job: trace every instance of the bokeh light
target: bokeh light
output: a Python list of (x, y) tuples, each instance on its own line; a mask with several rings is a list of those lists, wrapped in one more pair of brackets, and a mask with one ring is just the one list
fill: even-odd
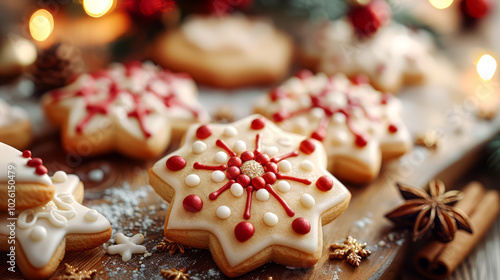
[(85, 11), (89, 16), (94, 17), (100, 17), (104, 15), (109, 12), (114, 5), (115, 0), (83, 0), (83, 7)]
[(430, 4), (434, 7), (438, 9), (444, 9), (449, 7), (453, 2), (453, 0), (429, 0)]
[(54, 20), (52, 16), (48, 11), (44, 9), (40, 9), (35, 12), (31, 17), (29, 23), (29, 30), (31, 35), (35, 40), (39, 41), (43, 41), (47, 39), (53, 31), (54, 25)]
[(480, 58), (477, 63), (477, 72), (482, 79), (486, 81), (488, 81), (492, 78), (496, 71), (497, 67), (497, 63), (495, 59), (490, 55), (489, 54), (485, 54), (480, 57)]

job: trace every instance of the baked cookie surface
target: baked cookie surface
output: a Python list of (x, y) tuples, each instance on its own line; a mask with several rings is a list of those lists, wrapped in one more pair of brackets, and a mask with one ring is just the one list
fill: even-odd
[(243, 274), (271, 261), (286, 265), (301, 267), (312, 267), (321, 256), (323, 246), (322, 235), (322, 225), (329, 223), (344, 211), (350, 201), (350, 192), (326, 170), (326, 156), (321, 142), (283, 131), (270, 121), (258, 115), (253, 115), (231, 124), (211, 124), (190, 127), (181, 148), (157, 162), (150, 171), (150, 183), (159, 195), (171, 202), (164, 225), (166, 238), (194, 247), (209, 248), (215, 261), (224, 274), (233, 277)]
[(90, 156), (115, 151), (134, 158), (149, 158), (157, 156), (164, 152), (170, 142), (171, 137), (181, 135), (190, 124), (207, 120), (208, 116), (196, 100), (196, 87), (192, 80), (186, 74), (176, 74), (163, 70), (150, 63), (131, 62), (126, 64), (114, 64), (109, 69), (81, 75), (75, 82), (63, 88), (54, 90), (45, 95), (42, 100), (42, 104), (47, 117), (55, 124), (62, 127), (62, 140), (64, 147), (68, 152), (84, 156)]
[(328, 169), (332, 171), (334, 175), (352, 182), (361, 183), (369, 182), (378, 175), (382, 160), (398, 157), (410, 150), (412, 146), (411, 137), (401, 118), (401, 104), (397, 98), (389, 94), (381, 94), (359, 78), (356, 84), (347, 79), (345, 75), (341, 74), (330, 76), (321, 73), (314, 75), (310, 71), (304, 70), (284, 83), (256, 102), (254, 111), (271, 119), (285, 130), (304, 135), (323, 142), (327, 151), (328, 161)]

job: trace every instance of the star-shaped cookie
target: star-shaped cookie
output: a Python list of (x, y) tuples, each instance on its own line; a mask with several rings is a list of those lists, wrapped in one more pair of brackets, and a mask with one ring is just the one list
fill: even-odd
[(394, 158), (400, 156), (411, 149), (412, 143), (409, 133), (401, 118), (401, 104), (397, 98), (389, 94), (383, 94), (377, 91), (359, 79), (353, 83), (342, 74), (328, 76), (322, 73), (315, 75), (305, 69), (288, 80), (265, 96), (258, 100), (255, 106), (255, 112), (270, 118), (285, 130), (301, 134), (318, 140), (324, 143), (328, 156), (328, 168), (336, 176), (352, 182), (363, 183), (371, 181), (378, 175), (382, 160)]
[(252, 115), (231, 124), (211, 124), (190, 126), (180, 149), (159, 160), (150, 171), (150, 182), (158, 194), (171, 203), (164, 223), (166, 238), (194, 247), (209, 248), (215, 261), (224, 274), (233, 277), (243, 274), (271, 261), (286, 265), (305, 267), (313, 266), (322, 255), (322, 225), (329, 223), (344, 211), (350, 199), (350, 192), (326, 170), (327, 159), (323, 146), (319, 141), (284, 131), (261, 115)]
[(176, 74), (161, 69), (150, 63), (131, 62), (124, 64), (114, 64), (108, 69), (81, 75), (71, 84), (63, 88), (54, 90), (45, 95), (42, 102), (46, 114), (51, 121), (62, 128), (62, 134), (63, 146), (68, 152), (82, 156), (90, 156), (115, 151), (134, 158), (149, 158), (157, 156), (164, 152), (170, 142), (171, 137), (181, 135), (190, 124), (207, 120), (208, 116), (201, 108), (196, 99), (196, 87), (193, 81), (185, 74)]

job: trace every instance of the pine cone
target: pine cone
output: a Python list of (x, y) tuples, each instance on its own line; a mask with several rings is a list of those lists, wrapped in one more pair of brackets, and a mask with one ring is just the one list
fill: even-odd
[(52, 45), (49, 49), (41, 51), (33, 67), (32, 73), (35, 85), (35, 94), (40, 95), (50, 90), (64, 86), (71, 82), (74, 77), (84, 71), (84, 62), (78, 49), (74, 46), (62, 43)]

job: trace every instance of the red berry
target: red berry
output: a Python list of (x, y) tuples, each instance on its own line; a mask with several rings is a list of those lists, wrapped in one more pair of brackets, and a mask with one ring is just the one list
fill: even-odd
[(296, 233), (304, 235), (310, 232), (311, 228), (311, 226), (309, 222), (306, 218), (298, 217), (300, 218), (296, 218), (292, 223), (292, 228)]
[(243, 242), (249, 239), (254, 235), (255, 231), (254, 227), (251, 223), (243, 221), (244, 222), (240, 222), (235, 228), (235, 236), (238, 241)]
[(195, 213), (200, 211), (201, 210), (203, 206), (203, 202), (201, 198), (198, 196), (194, 194), (192, 194), (185, 197), (185, 199), (183, 201), (183, 206), (187, 211)]
[(463, 0), (461, 3), (461, 8), (462, 12), (471, 17), (476, 19), (480, 19), (487, 15), (490, 9), (490, 5), (489, 1), (485, 0)]

